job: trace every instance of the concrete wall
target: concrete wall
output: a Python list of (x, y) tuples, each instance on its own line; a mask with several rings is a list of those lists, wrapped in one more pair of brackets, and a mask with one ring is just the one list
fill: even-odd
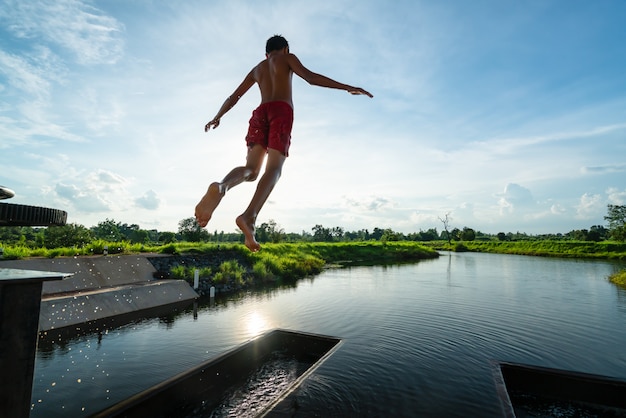
[[(8, 268), (73, 273), (72, 277), (64, 280), (44, 283), (42, 292), (44, 296), (61, 293), (98, 289), (136, 283), (143, 283), (154, 280), (153, 274), (156, 270), (147, 258), (148, 255), (117, 255), (50, 258), (33, 258), (21, 260), (0, 260), (0, 268)], [(150, 254), (150, 258), (158, 255)]]
[(184, 281), (178, 280), (160, 280), (142, 284), (126, 285), (99, 291), (84, 292), (42, 299), (39, 323), (39, 330), (44, 331), (77, 325), (87, 322), (154, 308), (160, 306), (190, 301), (198, 297), (197, 293)]
[(151, 255), (117, 255), (62, 258), (37, 258), (21, 260), (0, 260), (0, 268), (74, 273), (72, 277), (62, 280), (43, 283), (39, 328), (40, 331), (56, 329), (171, 304), (177, 304), (195, 299), (199, 295), (183, 280), (157, 280), (152, 277), (156, 270), (147, 258), (157, 256)]

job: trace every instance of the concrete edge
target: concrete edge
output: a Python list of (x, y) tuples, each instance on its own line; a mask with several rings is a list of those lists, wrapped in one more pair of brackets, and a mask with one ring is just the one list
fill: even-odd
[(45, 331), (82, 324), (88, 322), (176, 303), (192, 300), (198, 298), (198, 294), (184, 280), (161, 280), (140, 284), (134, 284), (110, 288), (103, 291), (78, 293), (56, 297), (50, 297), (42, 299), (39, 322), (39, 331)]

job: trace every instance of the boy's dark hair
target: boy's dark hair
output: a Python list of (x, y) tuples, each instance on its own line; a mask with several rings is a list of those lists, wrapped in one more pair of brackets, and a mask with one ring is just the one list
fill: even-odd
[(267, 40), (266, 45), (266, 53), (270, 53), (270, 52), (278, 50), (282, 50), (284, 48), (289, 46), (287, 41), (283, 36), (279, 35), (275, 35), (273, 36)]

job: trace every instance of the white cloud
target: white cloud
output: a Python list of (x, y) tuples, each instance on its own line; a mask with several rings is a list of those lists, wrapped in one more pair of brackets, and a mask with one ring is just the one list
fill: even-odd
[[(80, 213), (89, 213), (96, 212), (100, 213), (124, 210), (130, 206), (131, 198), (128, 188), (130, 184), (129, 180), (115, 173), (101, 169), (89, 173), (65, 179), (56, 183), (53, 190), (55, 195), (60, 199), (62, 206), (67, 208), (68, 212), (76, 211)], [(45, 193), (50, 192), (44, 187)]]
[(576, 208), (576, 217), (579, 219), (590, 219), (596, 217), (600, 214), (604, 212), (605, 208), (602, 198), (599, 194), (589, 194), (585, 193), (580, 199), (579, 203)]
[(54, 190), (59, 197), (74, 209), (80, 212), (106, 212), (112, 209), (111, 205), (95, 190), (85, 189), (80, 188), (75, 185), (69, 184), (58, 183)]
[(609, 188), (606, 192), (608, 196), (608, 199), (611, 204), (618, 205), (622, 205), (626, 204), (626, 189), (621, 191), (619, 189), (615, 188), (611, 187), (613, 188)]
[(550, 208), (550, 212), (555, 215), (562, 215), (566, 213), (567, 213), (567, 211), (562, 205), (558, 204), (553, 204)]
[(379, 211), (384, 209), (391, 208), (395, 206), (393, 202), (389, 199), (385, 197), (379, 196), (351, 197), (347, 196), (343, 196), (343, 202), (345, 207), (349, 208), (358, 212), (366, 212)]
[(501, 214), (506, 213), (512, 213), (517, 210), (530, 207), (536, 204), (529, 189), (514, 183), (510, 183), (505, 186), (504, 191), (505, 192), (495, 195), (499, 197), (498, 204), (499, 205)]
[(144, 195), (136, 198), (135, 200), (135, 204), (137, 207), (149, 210), (155, 210), (159, 208), (161, 201), (157, 194), (152, 190), (148, 190)]

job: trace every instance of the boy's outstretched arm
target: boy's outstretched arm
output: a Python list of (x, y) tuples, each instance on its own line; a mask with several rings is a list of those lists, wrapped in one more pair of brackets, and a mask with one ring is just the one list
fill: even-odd
[(366, 95), (372, 99), (373, 95), (367, 91), (359, 87), (352, 86), (338, 82), (323, 75), (313, 72), (306, 68), (294, 54), (289, 54), (288, 58), (288, 62), (292, 70), (299, 76), (307, 82), (312, 85), (343, 90), (344, 90), (354, 95)]
[(239, 100), (255, 83), (252, 70), (244, 79), (240, 85), (236, 89), (224, 102), (214, 118), (206, 124), (204, 129), (207, 133), (213, 126), (213, 130), (219, 126), (221, 117), (229, 111)]

